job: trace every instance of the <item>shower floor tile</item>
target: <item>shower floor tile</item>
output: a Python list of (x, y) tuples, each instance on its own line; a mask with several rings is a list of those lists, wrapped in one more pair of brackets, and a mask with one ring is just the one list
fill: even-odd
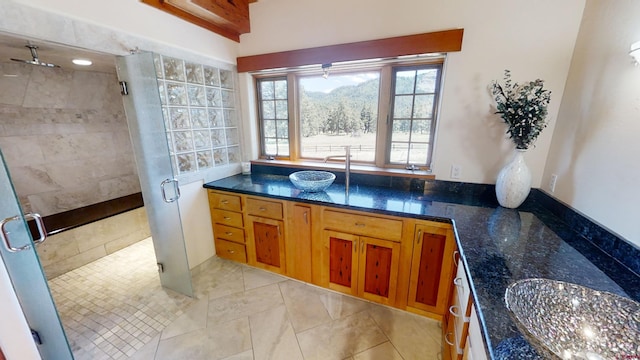
[(215, 257), (208, 261), (203, 270), (193, 277), (194, 299), (160, 287), (151, 237), (103, 258), (50, 280), (49, 285), (76, 360), (115, 359), (254, 359), (428, 359), (441, 357), (440, 326), (437, 321), (363, 301), (292, 280), (257, 269)]

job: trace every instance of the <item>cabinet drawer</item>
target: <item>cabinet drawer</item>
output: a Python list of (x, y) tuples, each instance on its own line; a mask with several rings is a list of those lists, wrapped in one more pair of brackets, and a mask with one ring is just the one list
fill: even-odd
[(236, 227), (243, 228), (243, 221), (242, 214), (230, 211), (218, 209), (211, 209), (212, 217), (215, 223)]
[(216, 238), (215, 241), (216, 254), (220, 257), (239, 262), (245, 263), (247, 262), (245, 246), (237, 243)]
[(281, 202), (270, 201), (248, 198), (247, 201), (247, 214), (252, 215), (275, 219), (283, 219), (283, 206)]
[(464, 311), (464, 315), (468, 318), (471, 310), (469, 304), (471, 293), (469, 284), (465, 272), (464, 266), (461, 260), (459, 260), (457, 266), (457, 270), (456, 277), (453, 282), (454, 287), (454, 291), (455, 291), (460, 303), (459, 305), (461, 311)]
[(239, 195), (227, 194), (219, 193), (209, 191), (209, 199), (211, 207), (219, 209), (241, 212), (242, 208), (241, 203), (241, 199)]
[(214, 226), (214, 233), (215, 237), (239, 243), (245, 243), (244, 230), (237, 228), (216, 223)]
[(489, 358), (485, 350), (485, 345), (483, 339), (478, 318), (474, 307), (472, 307), (470, 319), (469, 332), (468, 336), (469, 354), (469, 358), (476, 360), (486, 360)]
[(364, 215), (353, 214), (330, 210), (325, 210), (323, 221), (325, 228), (349, 232), (351, 233), (396, 241), (400, 241), (402, 236), (403, 221), (399, 220), (395, 220)]

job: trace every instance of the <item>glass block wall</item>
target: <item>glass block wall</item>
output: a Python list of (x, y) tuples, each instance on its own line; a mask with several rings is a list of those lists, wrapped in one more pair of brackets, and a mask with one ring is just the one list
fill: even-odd
[(234, 76), (235, 72), (155, 54), (154, 59), (167, 135), (172, 162), (177, 174), (185, 174), (240, 162), (241, 156), (239, 144), (238, 117), (236, 109)]

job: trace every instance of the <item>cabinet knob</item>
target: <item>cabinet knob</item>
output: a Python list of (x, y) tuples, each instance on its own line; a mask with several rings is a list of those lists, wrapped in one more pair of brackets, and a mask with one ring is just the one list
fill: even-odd
[(452, 305), (449, 309), (449, 313), (455, 317), (458, 318), (460, 317), (459, 308), (457, 305)]
[(230, 202), (227, 200), (222, 200), (221, 203), (226, 205), (227, 204)]
[(225, 232), (226, 235), (229, 236), (233, 235), (233, 233), (231, 232)]
[(226, 216), (225, 215), (224, 220), (231, 220), (231, 218)]
[(364, 223), (356, 222), (355, 225), (357, 227), (364, 227), (367, 225)]
[(264, 212), (264, 211), (268, 210), (264, 207), (260, 207), (259, 210)]
[(417, 244), (421, 244), (420, 243), (422, 236), (422, 230), (419, 230), (418, 233), (417, 240)]
[(233, 254), (236, 252), (233, 250), (228, 250), (227, 249), (228, 253)]

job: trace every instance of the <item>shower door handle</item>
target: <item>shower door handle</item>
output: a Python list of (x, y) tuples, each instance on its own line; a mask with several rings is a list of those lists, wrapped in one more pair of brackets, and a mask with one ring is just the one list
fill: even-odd
[[(165, 180), (161, 182), (161, 191), (162, 197), (164, 202), (169, 203), (174, 202), (180, 198), (180, 193), (178, 180), (176, 179), (165, 179)], [(169, 183), (173, 183), (174, 185), (174, 189), (175, 197), (169, 198), (166, 197), (165, 185)]]
[[(19, 247), (15, 247), (11, 245), (9, 238), (9, 233), (6, 228), (6, 224), (12, 221), (20, 220), (22, 218), (17, 215), (16, 216), (10, 217), (0, 221), (0, 236), (3, 241), (5, 246), (9, 252), (17, 252), (27, 250), (32, 246), (29, 244)], [(35, 213), (28, 213), (23, 215), (26, 221), (34, 219), (40, 236), (38, 239), (34, 239), (34, 244), (38, 244), (44, 242), (47, 236), (47, 232), (46, 232), (42, 218), (39, 214)]]

